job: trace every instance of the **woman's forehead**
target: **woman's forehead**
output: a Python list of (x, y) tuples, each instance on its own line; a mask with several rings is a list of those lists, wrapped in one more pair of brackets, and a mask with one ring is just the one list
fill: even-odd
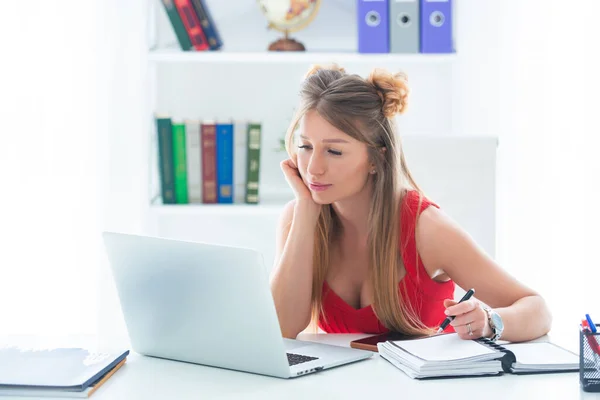
[(312, 110), (308, 112), (301, 118), (299, 126), (298, 135), (305, 139), (318, 141), (331, 140), (351, 142), (355, 140), (344, 132), (335, 127), (322, 117), (315, 111)]

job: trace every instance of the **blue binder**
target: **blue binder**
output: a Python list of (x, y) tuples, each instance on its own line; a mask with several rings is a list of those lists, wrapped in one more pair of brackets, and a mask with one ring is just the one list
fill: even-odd
[(454, 48), (452, 30), (452, 0), (421, 0), (421, 53), (454, 53)]
[(388, 0), (358, 0), (358, 49), (359, 53), (389, 53), (389, 5)]
[(217, 190), (217, 203), (233, 203), (233, 156), (234, 148), (233, 123), (216, 123), (216, 167), (217, 174), (216, 178)]

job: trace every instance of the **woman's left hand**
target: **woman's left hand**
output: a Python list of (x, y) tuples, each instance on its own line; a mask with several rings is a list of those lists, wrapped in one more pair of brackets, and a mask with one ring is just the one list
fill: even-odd
[(482, 308), (477, 300), (470, 299), (461, 303), (448, 299), (443, 301), (446, 308), (446, 315), (455, 315), (454, 320), (450, 323), (461, 338), (466, 340), (477, 339), (481, 337), (489, 337), (491, 333), (486, 312)]

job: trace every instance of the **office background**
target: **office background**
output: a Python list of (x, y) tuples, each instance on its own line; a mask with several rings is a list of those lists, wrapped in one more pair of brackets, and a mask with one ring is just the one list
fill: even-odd
[[(147, 223), (139, 205), (148, 201), (147, 173), (148, 161), (138, 147), (146, 133), (140, 129), (140, 117), (146, 110), (146, 0), (123, 2), (112, 0), (77, 2), (68, 0), (48, 2), (38, 0), (24, 4), (13, 2), (4, 6), (0, 20), (3, 60), (0, 70), (2, 138), (0, 153), (2, 191), (0, 213), (4, 240), (0, 252), (0, 330), (5, 333), (40, 333), (47, 334), (92, 333), (121, 336), (124, 328), (98, 233), (104, 229), (143, 233)], [(594, 293), (600, 275), (596, 253), (600, 215), (598, 211), (600, 164), (596, 155), (600, 132), (595, 115), (600, 107), (600, 56), (599, 52), (600, 28), (596, 22), (600, 7), (594, 0), (572, 2), (569, 7), (556, 0), (499, 1), (457, 0), (455, 17), (457, 53), (452, 60), (452, 72), (443, 86), (423, 84), (420, 98), (451, 98), (448, 114), (433, 117), (423, 132), (441, 134), (450, 126), (453, 134), (497, 137), (495, 258), (505, 269), (546, 297), (555, 316), (554, 327), (571, 327), (576, 341), (576, 325), (584, 312), (600, 314), (600, 305)], [(254, 1), (239, 1), (240, 7), (257, 7)], [(305, 68), (280, 64), (277, 68)]]

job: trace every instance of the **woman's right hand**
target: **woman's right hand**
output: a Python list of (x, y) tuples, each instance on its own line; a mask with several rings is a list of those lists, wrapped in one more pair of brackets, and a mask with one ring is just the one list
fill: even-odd
[(283, 172), (288, 183), (294, 192), (296, 197), (297, 201), (307, 201), (313, 202), (311, 193), (309, 189), (304, 182), (300, 174), (297, 166), (293, 159), (289, 158), (281, 162), (281, 168)]

